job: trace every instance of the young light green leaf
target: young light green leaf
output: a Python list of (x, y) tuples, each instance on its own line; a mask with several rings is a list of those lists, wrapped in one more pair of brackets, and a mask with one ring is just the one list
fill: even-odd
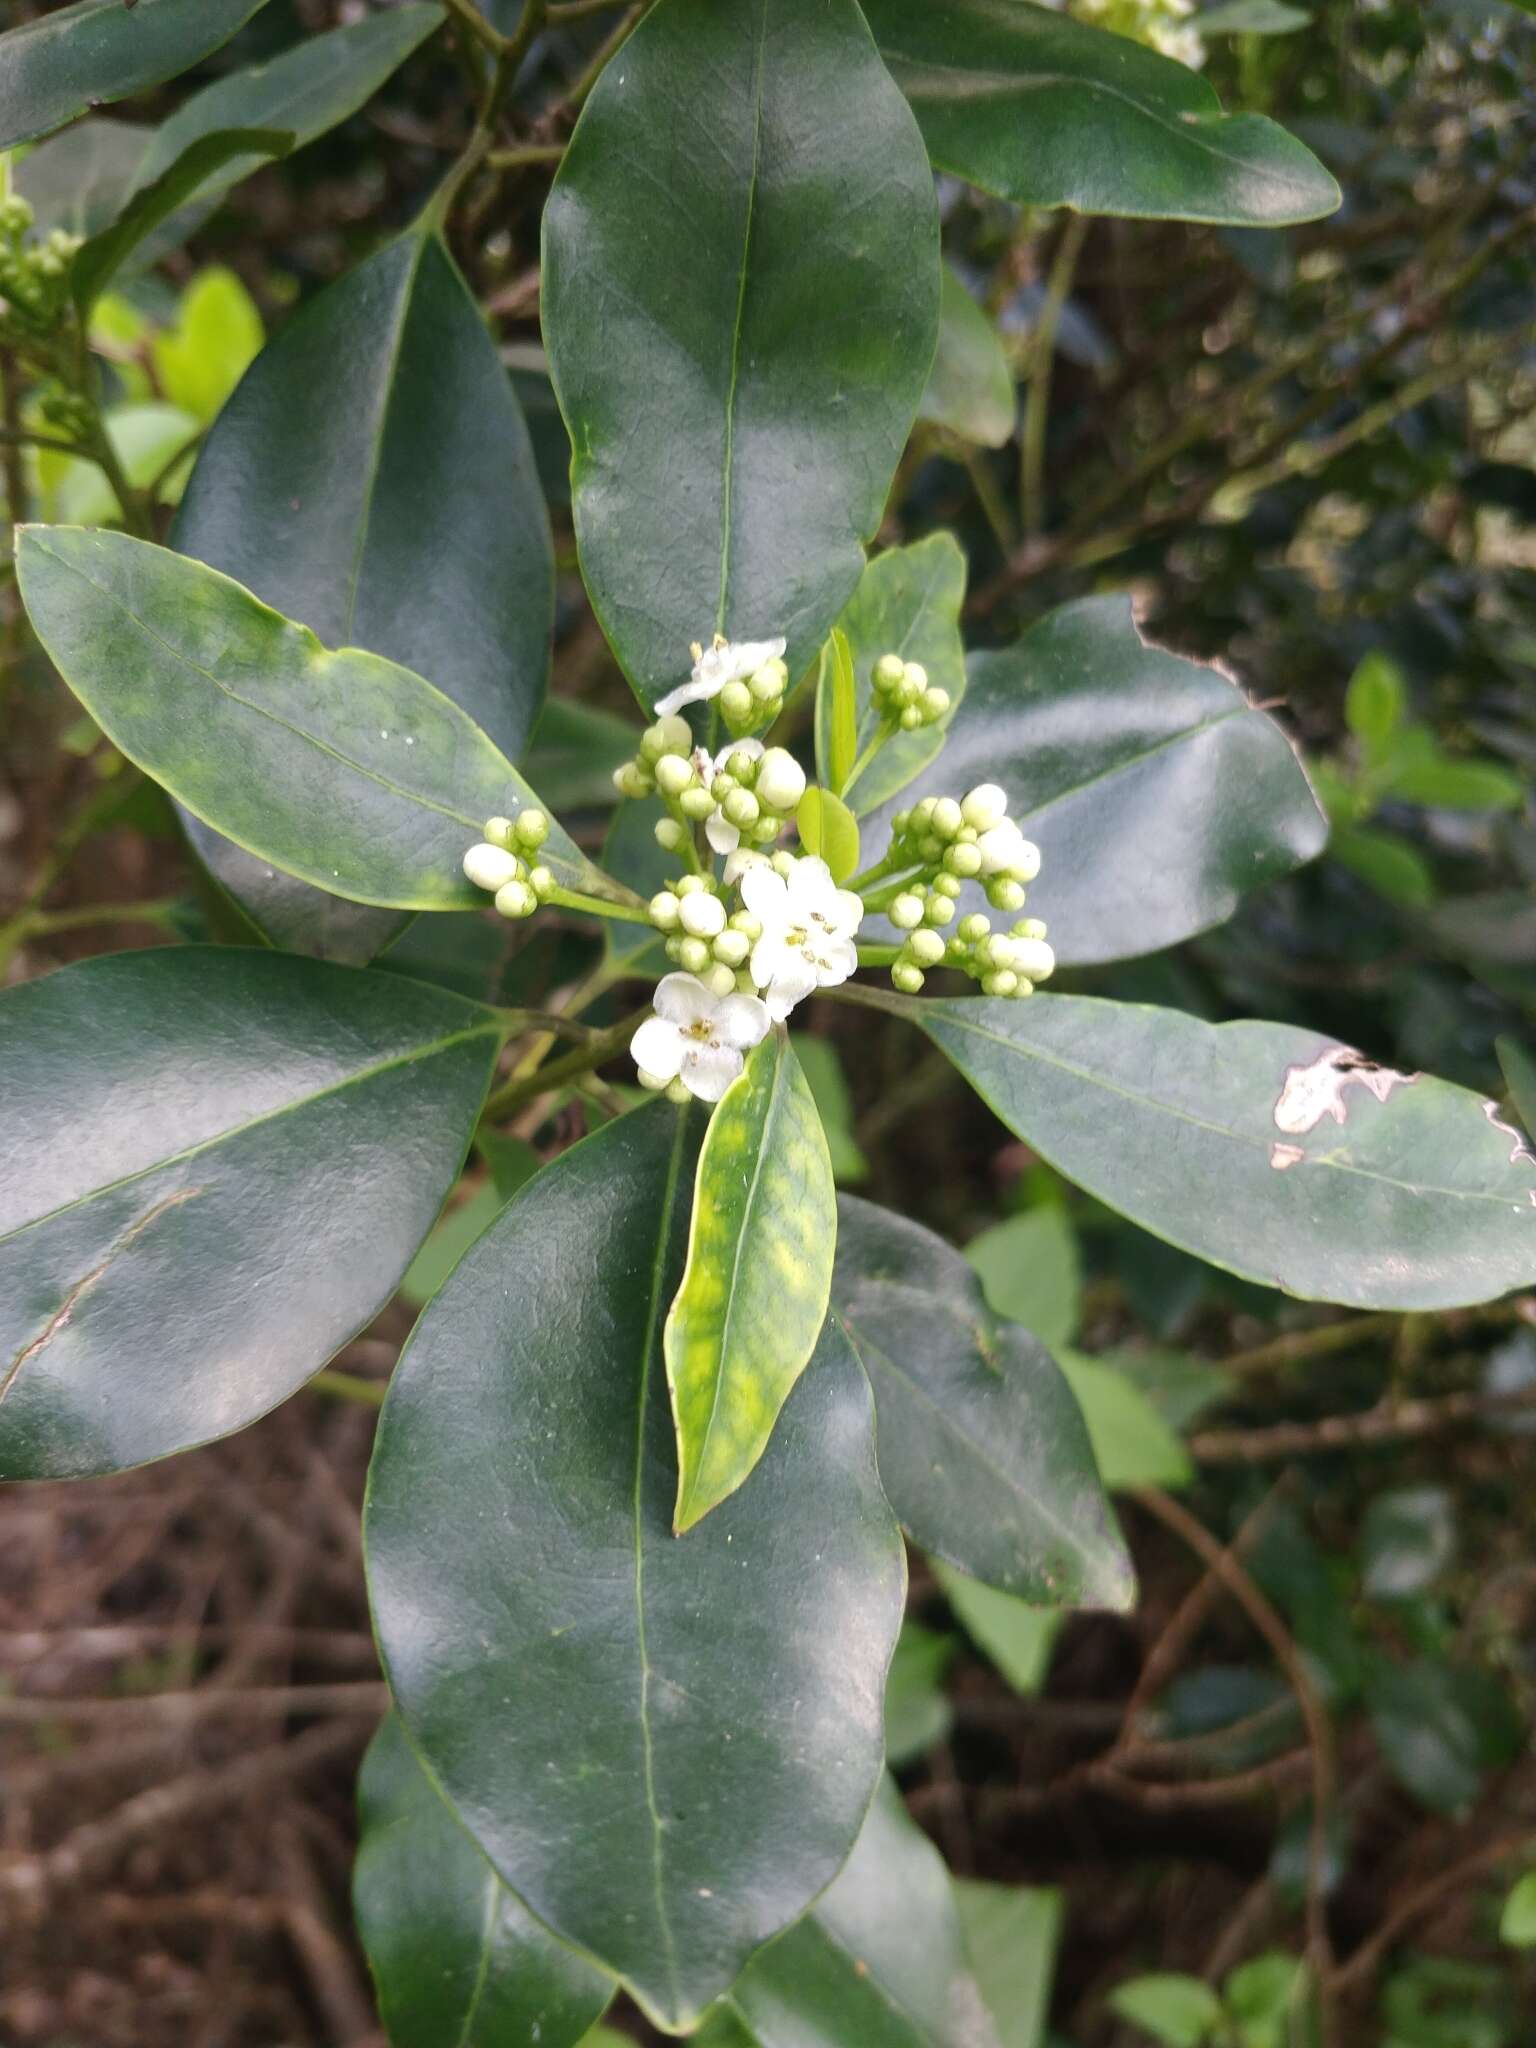
[(686, 1268), (665, 1324), (664, 1351), (677, 1440), (678, 1483), (673, 1525), (681, 1535), (737, 1490), (761, 1459), (786, 1400), (816, 1347), (829, 1302), (837, 1213), (830, 1158), (812, 1094), (786, 1034), (776, 1030), (755, 1049), (713, 1113), (699, 1160)]
[(82, 320), (87, 320), (92, 303), (132, 252), (207, 179), (238, 155), (256, 163), (287, 154), (295, 139), (289, 130), (242, 128), (205, 134), (192, 143), (152, 182), (143, 186), (112, 225), (89, 239), (76, 255), (70, 274), (72, 297)]
[(994, 1318), (964, 1257), (922, 1226), (846, 1194), (839, 1198), (838, 1245), (831, 1300), (876, 1390), (881, 1477), (896, 1513), (914, 1540), (975, 1578), (1041, 1604), (1127, 1608), (1135, 1595), (1131, 1566), (1105, 1501), (1078, 1406), (1048, 1353), (1027, 1331)]
[(958, 1621), (1016, 1692), (1026, 1696), (1038, 1693), (1044, 1684), (1064, 1616), (1061, 1610), (1032, 1605), (955, 1570), (941, 1559), (933, 1558), (929, 1563)]
[(1507, 1896), (1501, 1914), (1499, 1930), (1500, 1940), (1509, 1946), (1524, 1949), (1536, 1947), (1536, 1870), (1529, 1870), (1519, 1878)]
[(939, 336), (936, 356), (918, 416), (963, 438), (983, 447), (1003, 447), (1013, 436), (1017, 414), (1017, 394), (1012, 370), (993, 324), (951, 267), (946, 264), (943, 271)]
[(614, 1983), (544, 1929), (503, 1883), (417, 1760), (395, 1713), (384, 1719), (365, 1756), (357, 1786), (361, 1837), (352, 1885), (358, 1932), (370, 1963), (391, 2048), (497, 2048), (497, 2044), (538, 2043), (540, 2048), (576, 2048), (613, 1998)]
[(1189, 1484), (1193, 1471), (1182, 1441), (1132, 1379), (1106, 1363), (1063, 1348), (1054, 1355), (1082, 1411), (1103, 1485), (1112, 1493), (1144, 1486), (1175, 1488)]
[(1216, 1992), (1199, 1978), (1172, 1972), (1149, 1974), (1126, 1981), (1109, 1994), (1108, 2003), (1115, 2012), (1144, 2031), (1165, 2048), (1203, 2048), (1222, 2021), (1222, 2007)]
[(646, 709), (687, 675), (690, 642), (786, 635), (791, 676), (808, 667), (856, 581), (923, 390), (935, 349), (939, 291), (937, 210), (926, 153), (910, 112), (887, 76), (854, 0), (662, 0), (603, 72), (584, 109), (544, 213), (543, 310), (551, 373), (573, 446), (573, 509), (584, 575), (598, 617)]
[(830, 700), (830, 736), (827, 783), (832, 792), (842, 797), (857, 756), (857, 707), (852, 656), (846, 633), (834, 626), (823, 652), (823, 671), (818, 693), (825, 688)]
[(1397, 834), (1366, 827), (1336, 827), (1329, 840), (1328, 856), (1387, 900), (1406, 909), (1419, 910), (1435, 904), (1438, 895), (1433, 868), (1415, 846)]
[[(553, 547), (527, 432), (485, 324), (439, 238), (418, 228), (377, 251), (303, 309), (263, 354), (219, 417), (197, 464), (172, 533), (174, 546), (238, 580), (327, 643), (361, 647), (427, 676), (475, 720), (510, 762), (523, 753), (545, 694), (553, 613)], [(192, 827), (193, 844), (219, 880), (273, 944), (368, 959), (399, 929), (399, 919), (364, 910), (347, 911), (340, 931), (335, 904), (203, 827)]]
[[(279, 616), (231, 579), (173, 552), (122, 535), (35, 526), (22, 530), (17, 564), (31, 621), (65, 679), (113, 742), (191, 811), (260, 858), (355, 902), (416, 909), (480, 907), (486, 899), (463, 877), (460, 862), (490, 816), (515, 814), (537, 800), (493, 743), (451, 699), (408, 670), (354, 647), (328, 653), (310, 631)], [(615, 898), (625, 893), (595, 870), (556, 825), (540, 854), (562, 882)]]
[(752, 1960), (731, 1994), (730, 2004), (746, 2023), (759, 2048), (971, 2048), (998, 2048), (998, 2039), (967, 1961), (953, 1887), (940, 1854), (908, 1817), (895, 1784), (885, 1778), (845, 1869), (806, 1917)]
[(984, 1999), (996, 2023), (1001, 2048), (1043, 2048), (1055, 1961), (1064, 1917), (1061, 1893), (1051, 1889), (962, 1881), (954, 1886), (965, 1943)]
[(156, 377), (166, 396), (193, 414), (206, 426), (212, 425), (263, 346), (265, 335), (259, 311), (239, 277), (225, 266), (212, 266), (197, 273), (178, 301), (174, 323), (152, 335), (151, 348)]
[[(980, 781), (1002, 784), (1025, 836), (1040, 846), (1043, 870), (1030, 889), (1030, 912), (1047, 920), (1059, 962), (1087, 965), (1157, 951), (1229, 919), (1244, 895), (1318, 855), (1326, 840), (1326, 824), (1285, 733), (1219, 671), (1164, 652), (1142, 641), (1126, 597), (1080, 599), (1050, 614), (1011, 647), (973, 656), (966, 698), (952, 718), (943, 751), (901, 795), (903, 809), (926, 794), (958, 794)], [(888, 846), (892, 803), (864, 825), (864, 859), (876, 860)]]
[(1375, 650), (1364, 657), (1352, 674), (1345, 693), (1344, 716), (1350, 731), (1373, 753), (1384, 749), (1403, 722), (1406, 710), (1406, 687), (1400, 667), (1389, 657)]
[(42, 136), (95, 106), (131, 97), (183, 72), (223, 44), (265, 4), (265, 0), (138, 0), (131, 10), (119, 0), (78, 0), (20, 25), (0, 36), (0, 150)]
[(796, 822), (803, 853), (823, 859), (835, 881), (841, 883), (857, 872), (860, 862), (860, 833), (857, 820), (846, 804), (829, 789), (814, 784), (806, 789), (796, 812)]
[(1182, 1012), (1088, 998), (1037, 995), (1026, 1001), (908, 998), (872, 988), (864, 998), (921, 1025), (1009, 1127), (1068, 1177), (1157, 1236), (1248, 1279), (1300, 1296), (1364, 1308), (1438, 1308), (1483, 1302), (1536, 1279), (1536, 1160), (1490, 1105), (1469, 1091), (1431, 1077), (1399, 1074), (1311, 1031), (1248, 1020), (1214, 1026)]
[(897, 1769), (922, 1755), (949, 1735), (953, 1721), (952, 1705), (943, 1689), (943, 1679), (957, 1647), (954, 1638), (930, 1630), (908, 1618), (903, 1625), (887, 1680), (884, 1721), (886, 1761)]
[(558, 1159), (512, 1201), (426, 1310), (394, 1376), (380, 1420), (365, 1517), (370, 1584), (383, 1661), (412, 1741), (500, 1874), (550, 1927), (620, 1976), (667, 2031), (686, 2031), (733, 1982), (753, 1951), (804, 1909), (847, 1860), (881, 1769), (881, 1696), (905, 1598), (901, 1546), (878, 1482), (869, 1391), (845, 1340), (830, 1321), (753, 1477), (683, 1542), (671, 1533), (677, 1469), (661, 1353), (661, 1323), (682, 1268), (701, 1118), (655, 1102), (617, 1119)]
[[(838, 624), (847, 638), (854, 665), (858, 750), (866, 749), (880, 729), (872, 689), (872, 668), (882, 655), (892, 653), (926, 668), (930, 684), (949, 691), (953, 709), (936, 725), (893, 735), (843, 793), (856, 816), (863, 817), (905, 787), (938, 754), (954, 711), (966, 689), (965, 659), (959, 624), (966, 579), (965, 557), (951, 534), (938, 532), (913, 545), (887, 550), (869, 562)], [(830, 698), (818, 690), (816, 713), (817, 757), (825, 777), (830, 758)]]
[(1081, 1316), (1082, 1268), (1077, 1236), (1062, 1204), (1050, 1201), (994, 1225), (966, 1244), (965, 1256), (980, 1278), (989, 1304), (998, 1315), (1023, 1325), (1054, 1351), (1072, 1342)]
[(1328, 215), (1342, 203), (1339, 188), (1327, 169), (1300, 142), (1262, 115), (1224, 115), (1214, 91), (1197, 72), (1123, 37), (1032, 5), (986, 0), (950, 0), (940, 9), (925, 0), (866, 0), (865, 11), (886, 63), (915, 110), (934, 164), (1020, 205), (1068, 207), (1083, 213), (1273, 227)]
[(257, 950), (192, 947), (111, 955), (60, 970), (0, 998), (0, 1069), (6, 1073), (8, 1136), (0, 1189), (0, 1478), (73, 1477), (122, 1469), (233, 1432), (287, 1398), (387, 1302), (457, 1174), (503, 1033), (493, 1013), (436, 989)]

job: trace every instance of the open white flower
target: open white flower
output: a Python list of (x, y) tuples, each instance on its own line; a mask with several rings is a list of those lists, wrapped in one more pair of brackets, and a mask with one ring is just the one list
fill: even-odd
[(698, 1100), (717, 1102), (743, 1070), (745, 1051), (761, 1042), (771, 1025), (768, 1007), (756, 997), (735, 992), (718, 998), (690, 973), (672, 973), (661, 979), (653, 998), (654, 1015), (640, 1025), (629, 1046), (644, 1083), (661, 1088), (678, 1079)]
[[(701, 779), (706, 785), (716, 776), (724, 772), (732, 755), (743, 754), (754, 760), (760, 759), (765, 751), (762, 741), (754, 739), (742, 739), (728, 743), (711, 761), (706, 750), (699, 749), (694, 759)], [(740, 846), (741, 830), (725, 814), (724, 810), (718, 806), (705, 821), (705, 837), (715, 854), (729, 855)]]
[(783, 637), (757, 642), (732, 643), (718, 636), (708, 649), (696, 648), (691, 678), (656, 703), (655, 711), (658, 716), (668, 715), (691, 703), (712, 700), (729, 682), (746, 680), (767, 662), (783, 655), (787, 643)]
[(754, 981), (763, 992), (768, 1014), (783, 1020), (796, 1004), (818, 987), (834, 986), (848, 979), (858, 966), (855, 938), (865, 911), (859, 895), (837, 887), (825, 862), (815, 856), (794, 860), (786, 878), (769, 865), (751, 867), (741, 878), (741, 894), (746, 907), (764, 927), (751, 955), (750, 970)]

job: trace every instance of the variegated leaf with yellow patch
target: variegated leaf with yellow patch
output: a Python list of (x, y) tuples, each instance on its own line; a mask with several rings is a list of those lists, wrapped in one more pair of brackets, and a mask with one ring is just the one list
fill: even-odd
[(678, 1446), (679, 1480), (674, 1524), (681, 1534), (742, 1485), (765, 1449), (780, 1411), (816, 1344), (828, 1307), (836, 1232), (836, 1201), (828, 1147), (809, 1085), (786, 1035), (779, 1029), (754, 1051), (715, 1111), (699, 1159), (686, 1269), (665, 1328), (665, 1356)]

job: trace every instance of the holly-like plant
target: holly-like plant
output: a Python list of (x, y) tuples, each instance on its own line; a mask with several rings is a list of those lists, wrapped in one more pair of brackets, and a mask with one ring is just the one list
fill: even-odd
[[(1070, 603), (1009, 646), (964, 656), (965, 557), (946, 533), (870, 552), (912, 426), (976, 380), (977, 310), (942, 272), (935, 169), (1025, 206), (1268, 226), (1326, 214), (1338, 194), (1309, 152), (1265, 118), (1225, 114), (1196, 72), (1103, 26), (1006, 0), (664, 0), (630, 9), (579, 82), (574, 132), (502, 141), (508, 98), (540, 30), (593, 8), (526, 0), (517, 25), (458, 0), (342, 29), (193, 97), (133, 164), (107, 225), (37, 240), (26, 200), (7, 201), (2, 341), (39, 381), (41, 419), (117, 488), (124, 531), (27, 526), (16, 563), (30, 624), (100, 731), (172, 797), (246, 942), (113, 954), (9, 991), (0, 1008), (8, 1140), (0, 1184), (0, 1472), (26, 1480), (115, 1472), (240, 1429), (301, 1388), (391, 1297), (480, 1137), (561, 1091), (596, 1089), (595, 1130), (519, 1186), (430, 1299), (383, 1403), (365, 1516), (369, 1582), (394, 1712), (364, 1766), (357, 1909), (397, 2048), (582, 2038), (622, 1983), (663, 2031), (779, 2045), (990, 2042), (944, 1870), (883, 1782), (882, 1694), (904, 1602), (903, 1534), (953, 1571), (1040, 1607), (1128, 1606), (1135, 1589), (1072, 1392), (1038, 1341), (992, 1315), (959, 1254), (916, 1222), (835, 1193), (826, 1136), (786, 1023), (811, 998), (888, 1014), (924, 1033), (1035, 1152), (1150, 1232), (1253, 1281), (1321, 1301), (1403, 1310), (1480, 1302), (1536, 1277), (1536, 1161), (1490, 1103), (1309, 1032), (1040, 990), (1054, 973), (1151, 953), (1209, 929), (1322, 849), (1327, 825), (1283, 729), (1224, 674), (1146, 645), (1123, 597)], [(91, 307), (115, 271), (243, 166), (308, 140), (321, 75), (335, 121), (448, 17), (485, 91), (469, 146), (421, 218), (306, 306), (257, 359), (207, 436), (168, 541), (105, 434), (87, 346)], [(568, 709), (563, 772), (612, 774), (620, 804), (596, 859), (534, 787), (553, 607), (553, 553), (528, 429), (446, 236), (497, 175), (559, 156), (543, 223), (542, 308), (586, 597), (644, 713), (615, 768), (606, 727)], [(11, 146), (184, 70), (253, 16), (261, 0), (79, 0), (0, 39), (0, 142)], [(389, 960), (410, 920), (485, 909), (606, 933), (602, 962), (574, 991), (529, 949), (528, 1003), (497, 1009)], [(582, 1021), (585, 1005), (637, 981), (647, 1001), (609, 1029)], [(1195, 56), (1179, 6), (1143, 9), (1149, 41)], [(626, 1057), (649, 1102), (594, 1079)]]

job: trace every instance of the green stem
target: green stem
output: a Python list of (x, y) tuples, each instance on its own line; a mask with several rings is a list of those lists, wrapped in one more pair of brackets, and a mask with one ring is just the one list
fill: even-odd
[(1031, 364), (1022, 437), (1020, 483), (1022, 520), (1026, 538), (1038, 538), (1044, 527), (1044, 470), (1050, 394), (1057, 332), (1063, 307), (1070, 293), (1075, 270), (1089, 226), (1088, 217), (1073, 214), (1062, 233), (1048, 279), (1047, 290), (1033, 338)]
[(889, 851), (883, 859), (852, 878), (842, 886), (856, 893), (862, 893), (872, 884), (895, 872), (913, 868), (913, 863), (909, 858)]
[(585, 1045), (526, 1076), (516, 1077), (490, 1095), (481, 1114), (480, 1123), (499, 1122), (528, 1103), (571, 1080), (592, 1072), (625, 1048), (641, 1022), (652, 1013), (650, 1003), (620, 1023), (595, 1036)]
[(314, 1376), (308, 1383), (309, 1390), (318, 1393), (376, 1409), (382, 1406), (387, 1392), (387, 1382), (379, 1382), (327, 1367)]
[(849, 772), (838, 795), (845, 800), (848, 794), (880, 750), (900, 728), (898, 723), (882, 718), (874, 736), (856, 759)]
[(886, 911), (897, 897), (908, 890), (921, 871), (913, 870), (882, 888), (869, 893), (857, 892), (863, 894), (867, 913), (876, 914)]
[(565, 155), (566, 145), (562, 143), (542, 144), (529, 143), (491, 151), (486, 159), (489, 168), (499, 171), (505, 171), (542, 164), (558, 164)]
[(575, 110), (583, 105), (610, 60), (616, 55), (647, 10), (651, 0), (635, 0), (625, 14), (594, 55), (591, 61), (564, 95), (562, 106)]
[(858, 945), (857, 950), (860, 967), (879, 968), (892, 966), (901, 956), (902, 948), (896, 945), (881, 944), (877, 945)]
[(102, 924), (139, 922), (166, 925), (183, 905), (178, 898), (157, 900), (73, 906), (51, 912), (38, 910), (24, 916), (25, 937), (48, 935)]
[(546, 903), (605, 919), (645, 925), (651, 924), (649, 913), (644, 904), (638, 904), (633, 908), (606, 902), (557, 885), (543, 898)]

